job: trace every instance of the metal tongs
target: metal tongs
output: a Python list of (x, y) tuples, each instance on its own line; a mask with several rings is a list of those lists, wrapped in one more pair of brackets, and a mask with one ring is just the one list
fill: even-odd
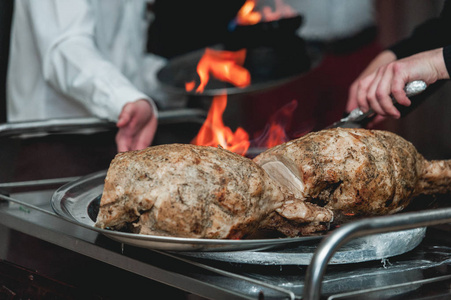
[[(376, 113), (371, 109), (365, 113), (360, 110), (360, 108), (356, 108), (349, 113), (349, 115), (334, 123), (326, 128), (346, 127), (359, 127), (363, 124), (367, 123)], [(417, 81), (413, 81), (407, 84), (404, 89), (407, 97), (411, 97), (419, 94), (423, 92), (427, 87), (427, 85), (424, 81), (418, 80)], [(396, 99), (392, 96), (391, 96), (393, 103), (397, 104)]]

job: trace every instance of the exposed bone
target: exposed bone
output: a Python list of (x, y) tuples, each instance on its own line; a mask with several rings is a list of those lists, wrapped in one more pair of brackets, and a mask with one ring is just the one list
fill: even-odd
[(280, 160), (274, 160), (276, 161), (271, 161), (261, 164), (262, 168), (267, 172), (269, 176), (277, 182), (283, 183), (283, 184), (296, 198), (301, 199), (306, 199), (304, 192), (304, 184), (293, 167), (294, 163), (285, 162), (285, 163)]

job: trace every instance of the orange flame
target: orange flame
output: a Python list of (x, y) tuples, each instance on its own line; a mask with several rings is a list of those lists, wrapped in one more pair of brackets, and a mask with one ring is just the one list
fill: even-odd
[[(213, 146), (219, 146), (244, 156), (250, 145), (248, 133), (244, 129), (240, 127), (233, 133), (231, 129), (224, 125), (222, 117), (227, 105), (227, 94), (215, 96), (206, 119), (199, 132), (191, 143), (196, 145)], [(219, 80), (228, 82), (239, 87), (245, 87), (249, 85), (251, 80), (249, 71), (242, 67), (244, 63), (246, 55), (246, 48), (235, 52), (231, 51), (224, 51), (207, 48), (204, 54), (200, 60), (197, 67), (197, 71), (200, 78), (200, 83), (195, 92), (202, 93), (210, 78), (210, 74)], [(188, 82), (184, 85), (188, 91), (194, 90), (195, 82)]]
[(194, 89), (196, 83), (194, 82), (196, 81), (190, 81), (192, 82), (187, 82), (185, 83), (185, 87), (186, 91), (190, 92), (191, 91)]
[(197, 145), (212, 146), (216, 147), (218, 145), (233, 152), (243, 155), (245, 155), (250, 145), (248, 133), (244, 129), (239, 127), (234, 134), (231, 129), (224, 125), (222, 118), (224, 112), (227, 105), (227, 97), (225, 93), (224, 95), (215, 96), (206, 119), (198, 134), (191, 143)]
[[(249, 139), (249, 135), (244, 129), (240, 127), (234, 132), (228, 127), (224, 125), (222, 117), (227, 105), (227, 94), (222, 94), (214, 98), (205, 121), (196, 137), (191, 142), (191, 144), (217, 147), (220, 146), (238, 154), (245, 155), (249, 148), (251, 143)], [(228, 82), (236, 86), (243, 87), (248, 86), (251, 80), (249, 71), (242, 67), (244, 63), (246, 52), (245, 48), (235, 52), (229, 51), (220, 51), (207, 48), (204, 54), (198, 64), (197, 69), (200, 79), (200, 83), (196, 91), (202, 93), (210, 78), (210, 74), (220, 80)], [(297, 105), (297, 101), (294, 101), (274, 114), (270, 119), (269, 125), (265, 131), (258, 140), (258, 147), (272, 147), (287, 141), (288, 138), (285, 132), (286, 125), (290, 122), (292, 114)], [(191, 92), (195, 87), (195, 82), (187, 82), (185, 85), (186, 90)]]
[(222, 81), (228, 82), (238, 87), (245, 87), (250, 84), (251, 78), (249, 71), (242, 66), (246, 56), (246, 49), (242, 49), (238, 51), (232, 51), (216, 50), (207, 48), (204, 54), (197, 65), (197, 72), (200, 78), (200, 84), (195, 92), (202, 93), (210, 78), (210, 73), (216, 78)]
[(262, 17), (261, 13), (254, 11), (256, 4), (256, 0), (247, 0), (237, 13), (236, 19), (238, 24), (243, 25), (253, 25), (258, 23), (261, 21)]
[(287, 4), (285, 4), (283, 0), (274, 0), (274, 9), (268, 5), (264, 5), (258, 12), (257, 7), (257, 0), (247, 0), (240, 9), (236, 16), (236, 20), (237, 24), (242, 25), (253, 25), (258, 23), (262, 21), (267, 22), (274, 21), (283, 18), (287, 18), (295, 16), (297, 13), (292, 7)]
[(297, 106), (297, 100), (293, 100), (281, 108), (273, 114), (270, 118), (265, 130), (255, 139), (254, 143), (256, 147), (263, 148), (270, 148), (278, 145), (288, 141), (290, 139), (286, 133), (286, 129), (291, 121), (293, 113)]

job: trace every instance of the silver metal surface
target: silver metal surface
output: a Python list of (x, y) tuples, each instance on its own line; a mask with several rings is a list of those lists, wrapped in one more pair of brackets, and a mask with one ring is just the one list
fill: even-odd
[[(112, 241), (97, 232), (85, 228), (66, 221), (52, 212), (49, 201), (54, 191), (50, 190), (43, 190), (16, 194), (12, 195), (14, 199), (0, 194), (0, 199), (16, 201), (0, 203), (0, 239), (6, 248), (4, 252), (15, 251), (8, 248), (8, 233), (14, 240), (14, 232), (7, 233), (6, 240), (3, 234), (5, 228), (20, 232), (43, 241), (43, 247), (46, 247), (46, 242), (63, 247), (73, 252), (86, 256), (135, 274), (173, 286), (210, 299), (257, 299), (259, 292), (263, 292), (266, 295), (273, 295), (274, 299), (294, 299), (294, 295), (291, 291), (261, 281), (238, 275), (223, 270), (171, 256), (164, 253), (145, 249), (142, 253), (135, 250), (130, 246)], [(214, 282), (204, 279), (210, 271), (214, 275)], [(48, 255), (43, 255), (50, 265), (54, 263)], [(32, 251), (45, 251), (45, 249), (36, 249)], [(33, 247), (38, 245), (34, 242)], [(0, 259), (5, 259), (4, 255)], [(230, 281), (234, 282), (231, 286)]]
[[(280, 265), (308, 265), (316, 249), (317, 244), (304, 245), (312, 240), (318, 242), (323, 236), (311, 236), (292, 238), (264, 239), (234, 240), (208, 239), (200, 239), (144, 235), (107, 230), (95, 227), (95, 216), (89, 214), (90, 209), (98, 202), (103, 191), (104, 181), (107, 171), (101, 171), (81, 178), (65, 185), (55, 191), (51, 201), (52, 208), (60, 216), (70, 221), (98, 232), (114, 240), (134, 246), (167, 251), (178, 251), (201, 252), (201, 254), (184, 254), (196, 257), (251, 264)], [(424, 237), (424, 228), (407, 231), (382, 234), (365, 237), (352, 242), (335, 255), (331, 262), (335, 264), (353, 263), (380, 259), (402, 254), (416, 247)], [(284, 250), (265, 251), (276, 247)], [(231, 254), (230, 251), (238, 251)]]
[(143, 248), (170, 251), (223, 251), (260, 250), (292, 244), (321, 239), (322, 235), (291, 238), (254, 239), (240, 240), (206, 239), (184, 238), (136, 234), (102, 229), (95, 227), (95, 220), (89, 214), (90, 209), (96, 200), (98, 201), (103, 191), (104, 181), (106, 175), (106, 171), (102, 171), (81, 178), (73, 182), (71, 182), (57, 189), (52, 197), (51, 204), (55, 212), (61, 217), (71, 222), (100, 233), (119, 242)]
[[(228, 263), (212, 260), (199, 260), (174, 253), (143, 249), (116, 242), (97, 232), (67, 221), (52, 213), (49, 200), (55, 190), (43, 190), (10, 195), (15, 198), (48, 211), (45, 213), (13, 203), (0, 202), (0, 237), (6, 252), (15, 253), (16, 248), (8, 247), (8, 240), (2, 235), (3, 229), (10, 229), (11, 240), (16, 240), (15, 232), (22, 232), (31, 237), (41, 240), (43, 245), (41, 249), (36, 249), (37, 243), (33, 242), (33, 251), (47, 251), (48, 243), (60, 246), (64, 250), (76, 253), (139, 275), (150, 280), (155, 280), (209, 299), (301, 299), (304, 291), (309, 286), (304, 277), (306, 266), (263, 266)], [(439, 232), (429, 230), (423, 243), (408, 253), (378, 262), (368, 262), (363, 264), (331, 265), (327, 273), (322, 279), (322, 296), (338, 299), (348, 299), (346, 295), (358, 294), (353, 299), (365, 297), (369, 299), (387, 299), (391, 297), (398, 299), (421, 299), (437, 290), (437, 284), (431, 283), (438, 281), (449, 298), (449, 266), (451, 266), (451, 248), (444, 241), (449, 239), (449, 231)], [(60, 268), (66, 272), (73, 272), (70, 266), (62, 264)], [(48, 264), (55, 264), (51, 257), (45, 256)], [(396, 226), (386, 231), (398, 230)], [(441, 220), (444, 225), (449, 220)], [(421, 212), (430, 216), (429, 212)], [(438, 236), (436, 240), (430, 236)], [(441, 299), (448, 299), (444, 295)]]
[(4, 188), (7, 189), (11, 188), (28, 187), (48, 186), (49, 185), (61, 185), (79, 179), (79, 178), (80, 177), (76, 176), (74, 177), (70, 177), (51, 179), (44, 179), (28, 181), (0, 183), (0, 188)]
[[(338, 250), (333, 256), (328, 264), (342, 264), (357, 263), (385, 259), (405, 253), (413, 249), (419, 245), (425, 236), (426, 228), (416, 228), (416, 229), (378, 234), (362, 237), (349, 242)], [(314, 254), (318, 247), (319, 241), (313, 243), (296, 245), (292, 246), (288, 245), (280, 249), (265, 251), (240, 251), (231, 253), (229, 252), (196, 252), (178, 253), (182, 255), (196, 258), (222, 261), (245, 264), (266, 265), (309, 265)]]
[[(348, 124), (352, 125), (357, 124), (374, 115), (374, 112), (371, 108), (368, 112), (364, 112), (359, 108), (352, 110), (348, 116), (329, 126), (326, 128), (344, 127)], [(427, 84), (423, 81), (419, 80), (418, 81), (414, 81), (407, 84), (405, 88), (406, 96), (408, 97), (412, 97), (421, 93), (427, 88)], [(394, 104), (398, 103), (392, 95), (392, 100)]]
[[(21, 122), (13, 122), (0, 124), (0, 137), (23, 136), (21, 135), (30, 136), (48, 134), (68, 134), (90, 132), (88, 133), (107, 131), (116, 128), (115, 122), (106, 119), (94, 118), (66, 118), (64, 119), (54, 119), (40, 120)], [(160, 124), (170, 124), (187, 121), (196, 122), (202, 124), (206, 118), (207, 112), (203, 110), (186, 108), (186, 109), (169, 110), (165, 111), (159, 111), (158, 116), (158, 120)]]
[(105, 119), (91, 118), (68, 118), (64, 119), (56, 119), (40, 120), (21, 122), (13, 122), (0, 124), (0, 137), (20, 136), (23, 135), (29, 136), (47, 134), (74, 133), (87, 132), (85, 131), (94, 132), (106, 131), (115, 128), (115, 123)]
[(311, 261), (306, 274), (304, 294), (304, 299), (320, 299), (321, 291), (322, 281), (327, 265), (336, 251), (342, 246), (354, 238), (377, 233), (409, 229), (447, 223), (451, 222), (451, 208), (433, 210), (415, 213), (406, 213), (395, 215), (362, 220), (346, 224), (339, 228), (321, 242)]

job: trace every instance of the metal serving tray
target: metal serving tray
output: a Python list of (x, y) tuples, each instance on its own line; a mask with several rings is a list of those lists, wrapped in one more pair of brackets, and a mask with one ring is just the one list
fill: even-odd
[[(328, 264), (341, 264), (358, 263), (362, 262), (380, 260), (406, 253), (419, 245), (425, 236), (426, 228), (423, 227), (414, 229), (373, 235), (362, 237), (354, 240), (341, 247), (333, 256)], [(318, 241), (296, 245), (286, 245), (282, 248), (259, 251), (217, 252), (182, 252), (181, 255), (197, 258), (245, 264), (266, 265), (309, 265), (314, 254), (318, 247)]]
[[(106, 171), (102, 171), (81, 178), (64, 185), (54, 192), (51, 201), (52, 207), (56, 214), (69, 221), (96, 231), (114, 240), (134, 246), (157, 250), (184, 252), (180, 254), (193, 257), (241, 263), (288, 265), (308, 265), (320, 241), (325, 236), (319, 235), (302, 237), (235, 240), (209, 239), (202, 239), (171, 237), (135, 234), (109, 230), (101, 229), (94, 226), (98, 210), (99, 203), (103, 188)], [(386, 233), (362, 237), (350, 242), (336, 253), (330, 263), (350, 263), (381, 259), (404, 253), (416, 247), (424, 237), (425, 227), (410, 230)]]

